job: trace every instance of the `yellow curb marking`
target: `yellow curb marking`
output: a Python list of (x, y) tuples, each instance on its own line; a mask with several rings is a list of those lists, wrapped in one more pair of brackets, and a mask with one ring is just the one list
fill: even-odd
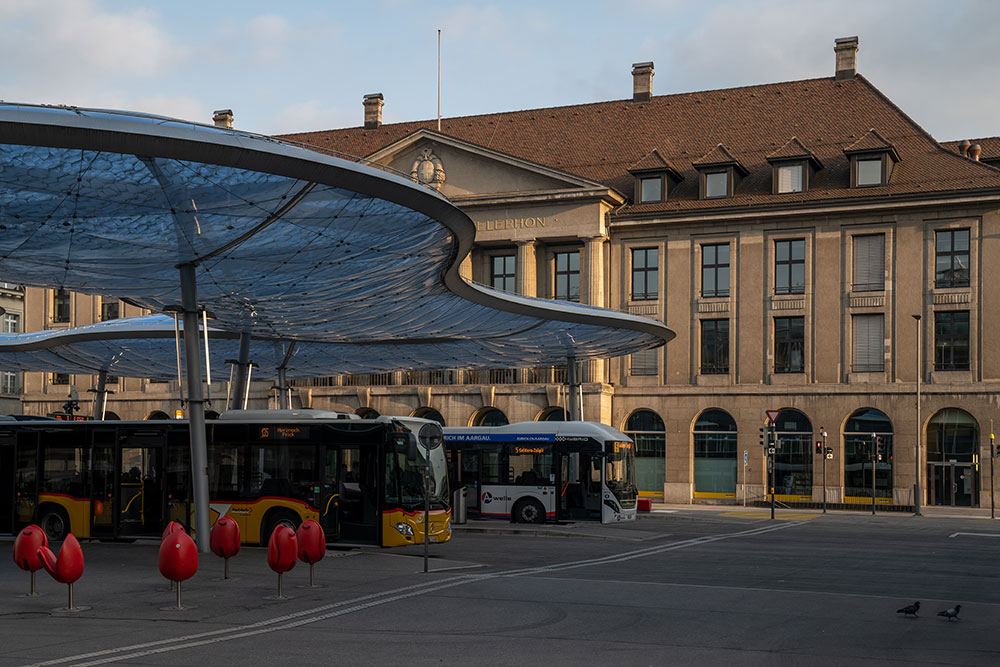
[[(721, 513), (718, 516), (754, 519), (770, 519), (770, 511), (734, 511)], [(775, 520), (809, 520), (817, 518), (820, 514), (812, 513), (791, 512), (783, 511), (775, 511)]]

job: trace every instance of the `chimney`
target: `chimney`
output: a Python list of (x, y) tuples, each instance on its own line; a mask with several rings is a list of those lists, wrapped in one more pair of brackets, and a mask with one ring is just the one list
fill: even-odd
[(213, 112), (213, 119), (215, 126), (230, 129), (233, 127), (233, 123), (234, 117), (231, 109), (225, 109), (221, 110), (217, 110)]
[(382, 123), (382, 108), (384, 104), (384, 96), (380, 93), (365, 95), (363, 100), (364, 112), (364, 129), (369, 130), (378, 129)]
[(654, 74), (653, 62), (634, 63), (632, 66), (633, 84), (633, 103), (649, 102), (651, 98), (651, 81)]
[(854, 78), (856, 74), (856, 56), (858, 49), (858, 36), (840, 38), (835, 40), (835, 45), (834, 49), (836, 57), (835, 80), (840, 81)]
[(964, 157), (970, 157), (968, 155), (971, 144), (969, 140), (965, 139), (960, 142), (958, 146), (959, 154)]
[(979, 144), (972, 144), (969, 150), (969, 157), (975, 161), (979, 161), (981, 153), (981, 148)]

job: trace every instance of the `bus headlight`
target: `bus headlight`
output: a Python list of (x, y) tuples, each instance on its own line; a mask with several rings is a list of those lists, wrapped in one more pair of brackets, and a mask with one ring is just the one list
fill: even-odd
[(408, 524), (404, 522), (399, 522), (394, 526), (397, 531), (402, 535), (408, 537), (412, 537), (414, 534), (413, 528)]

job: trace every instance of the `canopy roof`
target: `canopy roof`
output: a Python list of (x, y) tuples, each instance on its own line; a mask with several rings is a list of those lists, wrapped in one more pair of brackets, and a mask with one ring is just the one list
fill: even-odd
[[(253, 134), (148, 115), (100, 110), (0, 104), (0, 281), (119, 297), (157, 312), (181, 303), (179, 265), (195, 265), (199, 303), (214, 315), (212, 326), (220, 331), (245, 332), (279, 347), (291, 340), (329, 344), (311, 375), (423, 368), (556, 365), (570, 356), (580, 359), (618, 356), (663, 344), (675, 335), (659, 321), (578, 304), (521, 297), (472, 284), (459, 277), (458, 266), (473, 246), (474, 224), (438, 193), (382, 169)], [(175, 369), (172, 341), (167, 359), (147, 350), (135, 354), (151, 361), (141, 375), (157, 376), (155, 358)], [(90, 336), (119, 337), (134, 325), (108, 323)], [(77, 342), (74, 353), (95, 360), (107, 356)]]

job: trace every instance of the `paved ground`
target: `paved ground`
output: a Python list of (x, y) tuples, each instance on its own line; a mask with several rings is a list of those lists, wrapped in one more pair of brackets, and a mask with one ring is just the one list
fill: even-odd
[[(979, 511), (946, 516), (872, 515), (860, 513), (779, 512), (775, 522), (762, 509), (663, 507), (629, 525), (514, 526), (504, 522), (476, 522), (457, 528), (453, 542), (432, 547), (431, 573), (423, 574), (422, 549), (333, 551), (315, 569), (321, 588), (307, 589), (308, 567), (301, 565), (285, 577), (286, 601), (275, 601), (276, 577), (266, 567), (264, 549), (246, 548), (232, 561), (233, 580), (222, 581), (222, 560), (206, 555), (198, 574), (184, 586), (185, 611), (162, 611), (176, 600), (156, 570), (157, 544), (83, 543), (88, 569), (76, 587), (76, 601), (93, 609), (73, 615), (50, 612), (66, 603), (65, 587), (39, 574), (40, 598), (20, 597), (28, 588), (28, 576), (12, 565), (10, 540), (0, 541), (0, 665), (328, 665), (474, 664), (479, 665), (690, 665), (847, 665), (892, 664), (998, 665), (1000, 656), (1000, 522)], [(918, 618), (905, 618), (895, 610), (918, 599), (923, 604)], [(948, 621), (934, 613), (961, 602), (960, 620)]]

